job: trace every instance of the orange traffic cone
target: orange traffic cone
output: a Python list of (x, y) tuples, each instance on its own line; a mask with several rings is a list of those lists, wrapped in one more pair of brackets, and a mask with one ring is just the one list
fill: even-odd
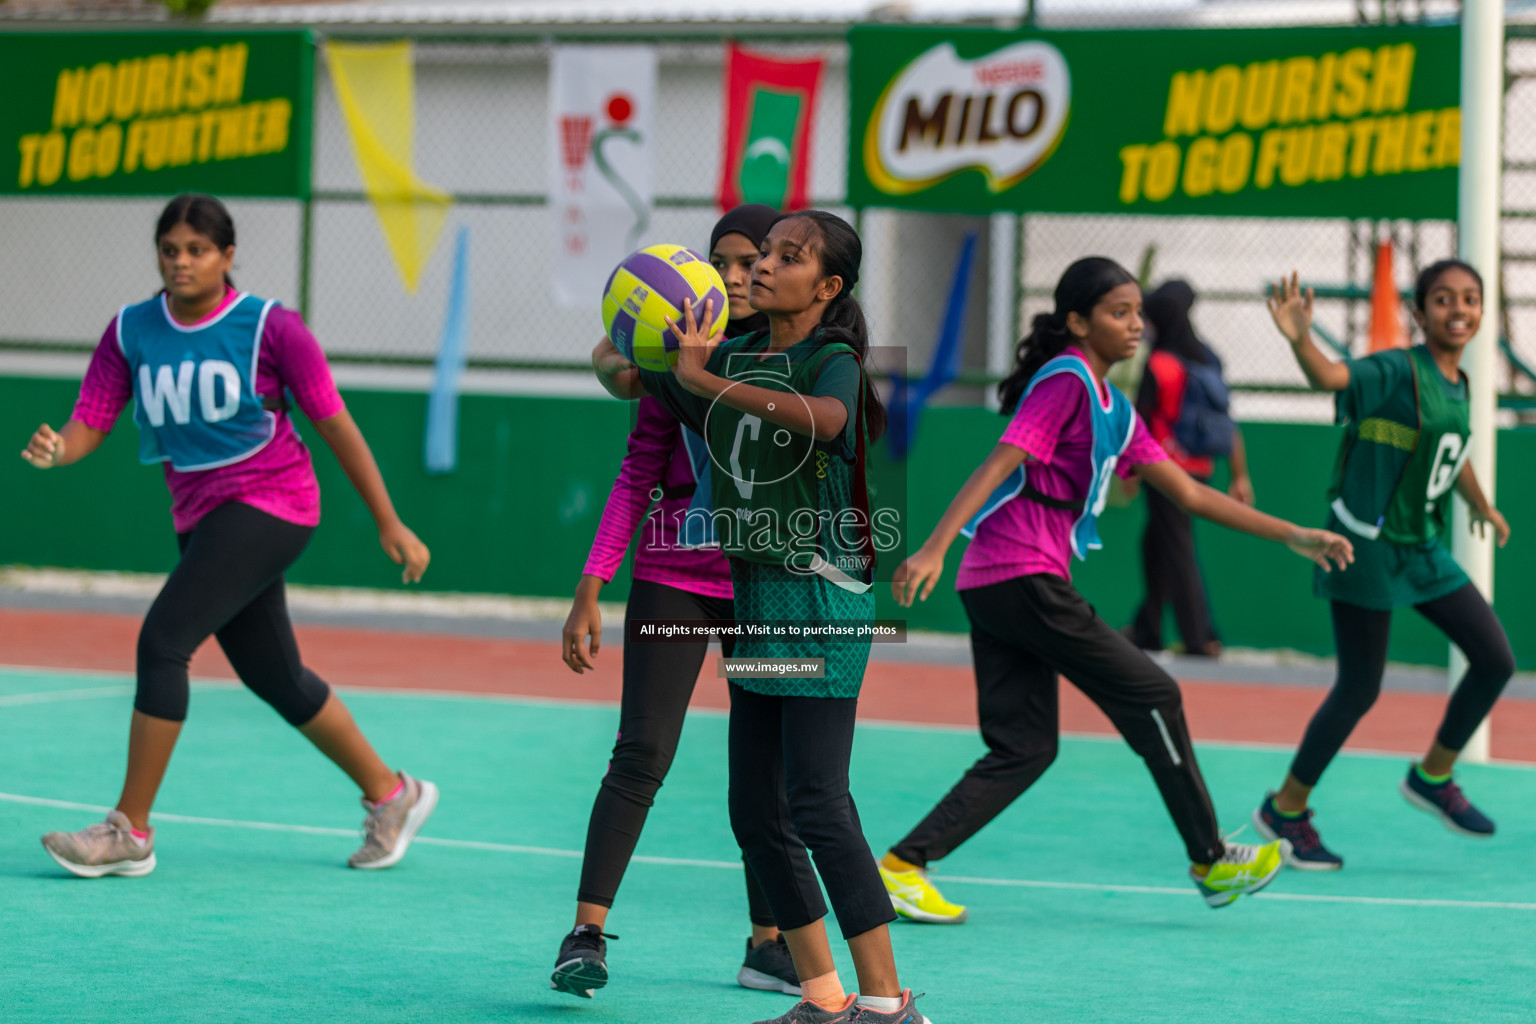
[(1393, 250), (1390, 242), (1381, 242), (1377, 247), (1371, 300), (1370, 339), (1369, 351), (1373, 353), (1387, 349), (1408, 347), (1409, 341), (1402, 314), (1402, 301), (1395, 285), (1393, 271)]

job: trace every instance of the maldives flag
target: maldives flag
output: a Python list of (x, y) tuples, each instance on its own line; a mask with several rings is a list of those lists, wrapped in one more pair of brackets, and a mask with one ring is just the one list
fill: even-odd
[(726, 110), (722, 171), (717, 201), (723, 211), (744, 203), (761, 203), (783, 210), (804, 209), (808, 204), (808, 173), (816, 101), (825, 58), (785, 61), (750, 53), (731, 42), (727, 49), (724, 78)]

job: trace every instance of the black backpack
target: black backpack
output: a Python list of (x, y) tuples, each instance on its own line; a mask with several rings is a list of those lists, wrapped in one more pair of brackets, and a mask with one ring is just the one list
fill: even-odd
[(1187, 372), (1183, 399), (1179, 415), (1173, 426), (1173, 433), (1180, 446), (1191, 456), (1230, 456), (1233, 447), (1236, 427), (1229, 413), (1230, 392), (1223, 378), (1219, 361), (1200, 363), (1181, 360)]

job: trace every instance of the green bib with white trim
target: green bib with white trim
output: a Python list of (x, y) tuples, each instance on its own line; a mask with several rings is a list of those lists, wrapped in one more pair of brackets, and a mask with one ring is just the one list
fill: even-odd
[(1464, 373), (1456, 385), (1446, 380), (1423, 345), (1412, 349), (1381, 353), (1355, 364), (1378, 360), (1390, 372), (1364, 374), (1339, 396), (1340, 419), (1346, 428), (1329, 493), (1333, 511), (1344, 526), (1359, 536), (1402, 544), (1423, 544), (1442, 533), (1453, 488), (1470, 450), (1470, 413)]

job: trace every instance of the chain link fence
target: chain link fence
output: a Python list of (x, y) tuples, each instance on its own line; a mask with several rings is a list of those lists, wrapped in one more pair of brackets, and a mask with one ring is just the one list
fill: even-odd
[[(447, 300), (453, 233), (470, 229), (471, 364), (485, 369), (581, 368), (601, 328), (596, 309), (562, 310), (547, 299), (555, 229), (545, 202), (550, 42), (436, 40), (423, 36), (415, 43), (417, 172), (455, 197), (447, 227), (414, 295), (404, 291), (361, 183), (323, 56), (317, 58), (312, 201), (232, 201), (240, 238), (235, 275), (241, 286), (302, 308), (334, 361), (428, 365), (435, 354)], [(861, 293), (878, 346), (906, 350), (906, 365), (881, 369), (921, 373), (931, 356), (958, 252), (968, 235), (976, 235), (977, 257), (968, 295), (962, 380), (937, 398), (942, 402), (983, 401), (985, 381), (1006, 370), (1021, 323), (1048, 306), (1056, 277), (1076, 257), (1102, 253), (1143, 272), (1149, 284), (1180, 276), (1195, 286), (1197, 328), (1223, 358), (1246, 418), (1323, 419), (1330, 413), (1326, 400), (1299, 393), (1303, 378), (1266, 315), (1263, 283), (1292, 268), (1323, 290), (1317, 321), (1332, 339), (1361, 351), (1367, 329), (1374, 243), (1394, 241), (1398, 284), (1409, 289), (1417, 267), (1455, 252), (1455, 227), (1449, 222), (1103, 216), (964, 217), (848, 208), (845, 203), (848, 47), (840, 35), (750, 43), (754, 50), (787, 56), (817, 53), (828, 57), (812, 147), (811, 190), (814, 202), (856, 222), (867, 244)], [(116, 306), (157, 287), (150, 236), (157, 200), (27, 199), (0, 201), (0, 348), (80, 349), (92, 344)], [(724, 39), (659, 42), (655, 212), (644, 242), (674, 241), (703, 248), (715, 218)], [(1499, 384), (1510, 395), (1536, 392), (1519, 367), (1536, 361), (1536, 26), (1510, 25), (1506, 119), (1505, 326), (1512, 353)], [(1455, 15), (1456, 3), (1311, 0), (1290, 4), (1034, 0), (1032, 16), (1042, 28), (1411, 20)]]

